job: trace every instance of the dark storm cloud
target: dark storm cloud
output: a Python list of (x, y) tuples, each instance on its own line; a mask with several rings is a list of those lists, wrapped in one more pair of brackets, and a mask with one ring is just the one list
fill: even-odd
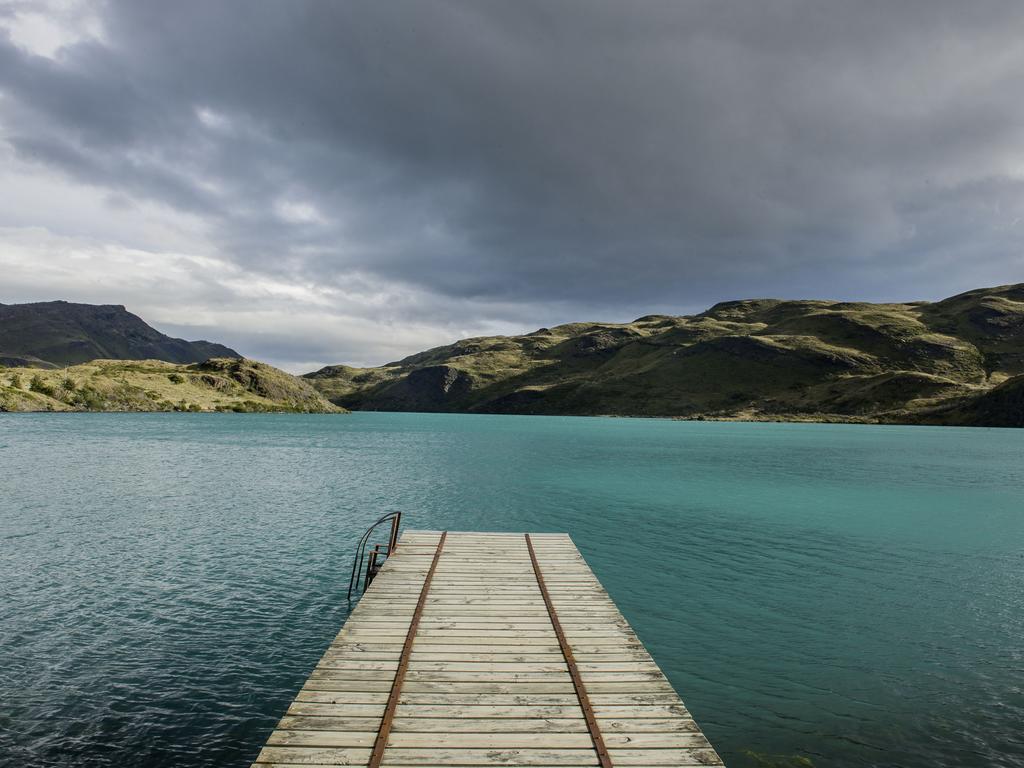
[(53, 59), (37, 57), (0, 38), (0, 112), (5, 138), (21, 156), (126, 197), (156, 200), (205, 218), (221, 254), (256, 271), (342, 285), (354, 274), (416, 286), (439, 297), (500, 301), (507, 318), (516, 303), (562, 302), (568, 318), (695, 307), (720, 298), (759, 294), (888, 298), (938, 295), (999, 277), (1022, 280), (1018, 218), (1024, 213), (1024, 8), (1017, 3), (627, 2), (139, 2), (101, 5), (104, 39), (68, 46)]

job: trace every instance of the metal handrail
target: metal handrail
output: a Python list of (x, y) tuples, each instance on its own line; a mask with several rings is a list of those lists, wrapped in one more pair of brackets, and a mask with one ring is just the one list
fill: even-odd
[[(354, 591), (358, 590), (361, 583), (363, 592), (369, 586), (382, 564), (394, 551), (397, 546), (398, 533), (402, 514), (399, 510), (383, 515), (369, 527), (360, 539), (356, 547), (347, 595), (350, 601)], [(378, 527), (388, 521), (392, 523), (388, 543), (384, 545), (380, 544), (374, 545), (367, 558), (367, 547), (370, 537)], [(378, 564), (378, 559), (382, 554), (383, 558)], [(364, 573), (363, 566), (365, 561), (366, 569)]]

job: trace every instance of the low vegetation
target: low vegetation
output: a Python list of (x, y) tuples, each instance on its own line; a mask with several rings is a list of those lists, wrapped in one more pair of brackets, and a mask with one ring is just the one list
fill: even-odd
[(342, 413), (344, 409), (332, 404), (306, 382), (268, 365), (247, 359), (215, 358), (199, 364), (181, 365), (153, 360), (134, 361), (97, 360), (63, 369), (0, 368), (0, 411), (130, 411)]
[(687, 418), (994, 425), (1024, 425), (1024, 284), (1020, 284), (973, 291), (938, 302), (887, 304), (763, 299), (723, 302), (695, 316), (650, 315), (625, 324), (573, 323), (518, 336), (469, 338), (376, 368), (326, 367), (305, 377), (331, 401), (349, 408), (371, 410), (648, 416)]

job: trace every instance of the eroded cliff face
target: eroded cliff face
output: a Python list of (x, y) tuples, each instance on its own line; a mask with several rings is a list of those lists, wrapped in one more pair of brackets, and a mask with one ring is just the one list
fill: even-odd
[(363, 409), (376, 410), (449, 411), (451, 406), (467, 398), (473, 390), (472, 375), (451, 366), (429, 366), (416, 369), (377, 390), (363, 402)]

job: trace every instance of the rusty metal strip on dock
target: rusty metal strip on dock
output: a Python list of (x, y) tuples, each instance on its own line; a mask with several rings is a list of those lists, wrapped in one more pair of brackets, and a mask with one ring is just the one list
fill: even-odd
[(656, 766), (722, 766), (722, 761), (567, 534), (471, 531), (405, 531), (397, 556), (389, 558), (259, 752), (252, 768), (297, 768), (301, 766), (384, 768), (467, 768)]
[(612, 768), (612, 761), (604, 742), (597, 720), (570, 645), (565, 635), (543, 577), (529, 533), (524, 534), (535, 575), (555, 633), (570, 674), (601, 768)]
[(368, 768), (379, 768), (382, 762), (399, 700), (403, 683), (408, 669), (413, 646), (431, 583), (437, 567), (447, 536), (447, 530), (441, 536), (423, 585), (410, 624), (400, 656), (399, 663), (369, 760)]

